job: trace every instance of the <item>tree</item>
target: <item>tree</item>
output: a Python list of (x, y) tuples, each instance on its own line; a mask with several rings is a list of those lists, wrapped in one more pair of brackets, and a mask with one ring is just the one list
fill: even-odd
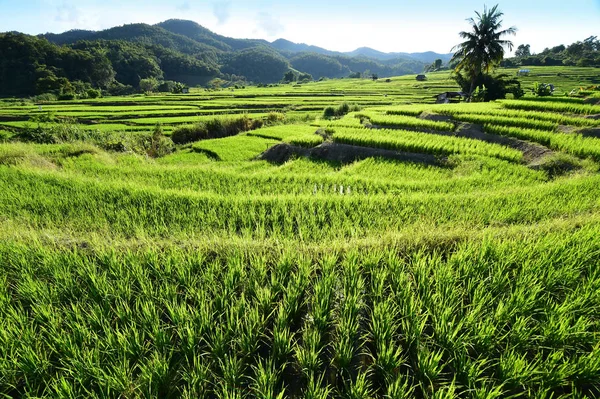
[(301, 82), (309, 82), (314, 80), (312, 75), (307, 73), (300, 73), (298, 77), (298, 81)]
[(443, 62), (441, 59), (437, 59), (430, 65), (429, 65), (425, 68), (425, 72), (432, 72), (440, 70), (442, 68)]
[(477, 79), (481, 80), (481, 75), (489, 75), (492, 70), (503, 60), (505, 47), (512, 51), (513, 46), (513, 42), (503, 39), (504, 36), (517, 34), (515, 26), (502, 31), (502, 18), (503, 14), (498, 8), (498, 4), (490, 9), (484, 6), (483, 13), (476, 12), (476, 20), (472, 18), (466, 19), (472, 25), (472, 32), (467, 32), (463, 31), (459, 33), (460, 37), (466, 40), (453, 48), (454, 54), (451, 61), (458, 61), (455, 70), (456, 74), (465, 73), (470, 84), (469, 96), (471, 96), (476, 86)]
[(157, 79), (153, 78), (148, 78), (144, 79), (140, 79), (139, 85), (140, 89), (144, 92), (151, 92), (155, 90), (158, 87), (159, 83)]
[(519, 58), (532, 56), (531, 55), (530, 46), (529, 44), (525, 45), (519, 45), (516, 51), (515, 52), (515, 57)]
[(170, 91), (174, 94), (182, 94), (185, 88), (187, 88), (185, 85), (179, 82), (173, 82), (172, 86)]
[(288, 70), (284, 75), (282, 81), (284, 83), (290, 83), (296, 81), (297, 78), (296, 75), (293, 70)]

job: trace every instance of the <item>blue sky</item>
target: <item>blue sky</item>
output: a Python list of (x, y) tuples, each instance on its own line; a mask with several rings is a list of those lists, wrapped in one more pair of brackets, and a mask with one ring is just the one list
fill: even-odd
[[(152, 24), (171, 18), (190, 19), (222, 35), (241, 38), (263, 38), (271, 41), (281, 37), (297, 42), (302, 42), (340, 51), (349, 51), (358, 47), (367, 46), (383, 51), (425, 51), (448, 52), (460, 40), (457, 33), (468, 28), (466, 18), (474, 15), (474, 11), (483, 9), (484, 2), (457, 0), (400, 1), (326, 0), (277, 1), (269, 0), (216, 0), (208, 1), (186, 0), (159, 1), (107, 0), (0, 0), (0, 31), (19, 31), (31, 34), (50, 32), (61, 32), (72, 29), (90, 29), (97, 30), (128, 23), (143, 22)], [(600, 0), (521, 0), (499, 1), (504, 15), (504, 27), (516, 26), (519, 32), (512, 39), (515, 45), (530, 44), (534, 53), (558, 44), (568, 44), (595, 35), (600, 36)]]

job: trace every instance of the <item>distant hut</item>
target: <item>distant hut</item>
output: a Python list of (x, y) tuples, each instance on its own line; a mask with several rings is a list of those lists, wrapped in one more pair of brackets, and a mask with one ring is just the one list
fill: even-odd
[(416, 76), (416, 80), (419, 81), (426, 81), (427, 79), (426, 75), (422, 74), (420, 74)]
[(528, 69), (520, 69), (517, 74), (519, 76), (528, 76), (530, 72), (530, 70)]
[(182, 94), (189, 94), (190, 91), (189, 88), (183, 88), (182, 90)]
[(460, 102), (461, 99), (467, 97), (467, 94), (462, 92), (445, 92), (435, 96), (437, 105), (438, 104), (444, 104), (454, 102)]

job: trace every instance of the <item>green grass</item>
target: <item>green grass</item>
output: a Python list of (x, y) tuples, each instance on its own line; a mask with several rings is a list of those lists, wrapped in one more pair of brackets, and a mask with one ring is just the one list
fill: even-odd
[(449, 122), (440, 122), (414, 118), (409, 116), (397, 115), (389, 115), (365, 112), (363, 112), (356, 115), (358, 118), (363, 117), (369, 119), (372, 124), (385, 127), (406, 128), (428, 130), (444, 131), (449, 132), (454, 131), (454, 124)]
[(270, 139), (279, 140), (294, 145), (306, 147), (313, 147), (323, 143), (323, 137), (316, 134), (316, 128), (311, 126), (301, 125), (281, 125), (279, 126), (268, 127), (249, 132), (248, 135)]
[(583, 104), (567, 102), (562, 102), (562, 100), (554, 101), (526, 101), (507, 100), (500, 102), (503, 106), (509, 109), (557, 112), (563, 112), (586, 115), (593, 114), (600, 114), (600, 106), (588, 104)]
[[(58, 119), (75, 118), (71, 123), (47, 123), (40, 127), (59, 141), (54, 144), (38, 144), (39, 136), (15, 136), (39, 110), (30, 101), (3, 103), (0, 115), (0, 193), (0, 397), (289, 398), (547, 398), (600, 396), (600, 272), (600, 139), (593, 136), (599, 122), (584, 115), (597, 110), (576, 98), (557, 96), (547, 99), (526, 98), (486, 104), (432, 104), (436, 93), (456, 89), (447, 72), (429, 73), (427, 82), (416, 82), (413, 76), (391, 78), (390, 82), (361, 79), (329, 80), (307, 84), (211, 91), (193, 89), (191, 94), (118, 97), (44, 104), (42, 114), (51, 110)], [(165, 133), (197, 114), (239, 115), (243, 111), (276, 125), (225, 138), (180, 145), (156, 158), (155, 146), (170, 143), (166, 137), (152, 137), (155, 122), (161, 123)], [(324, 140), (438, 156), (435, 165), (372, 157), (348, 163), (294, 156), (282, 164), (255, 159), (258, 154), (281, 142), (311, 147), (319, 144)], [(554, 84), (562, 94), (598, 78), (596, 68), (534, 67), (529, 77), (520, 78), (526, 89), (536, 80)], [(455, 122), (482, 124), (488, 134), (517, 138), (550, 148), (555, 154), (538, 156), (487, 142), (452, 136)], [(324, 107), (358, 103), (364, 110), (335, 120), (321, 120)], [(360, 112), (374, 123), (407, 129), (367, 129), (361, 123)], [(450, 116), (454, 122), (435, 122), (420, 118), (422, 113)]]
[(261, 138), (263, 137), (255, 137), (244, 135), (236, 136), (217, 139), (205, 140), (193, 144), (194, 151), (199, 152), (203, 152), (218, 160), (225, 161), (247, 161), (251, 160), (278, 142), (276, 140)]
[(523, 155), (518, 151), (495, 144), (491, 144), (471, 139), (424, 134), (410, 131), (366, 129), (349, 129), (339, 128), (334, 135), (334, 141), (340, 143), (402, 151), (443, 155), (460, 153), (465, 154), (484, 155), (514, 161), (520, 161)]
[(571, 134), (551, 133), (543, 131), (528, 129), (513, 128), (509, 127), (493, 125), (485, 125), (486, 132), (523, 139), (540, 143), (545, 145), (555, 150), (564, 152), (582, 157), (592, 157), (597, 160), (600, 160), (600, 138), (586, 137), (580, 134)]

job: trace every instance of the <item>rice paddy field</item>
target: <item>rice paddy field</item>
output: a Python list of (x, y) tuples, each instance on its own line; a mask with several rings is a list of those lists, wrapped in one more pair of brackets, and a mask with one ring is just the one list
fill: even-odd
[[(59, 398), (589, 398), (600, 397), (600, 125), (598, 96), (583, 89), (598, 84), (598, 69), (542, 67), (522, 79), (525, 90), (536, 81), (555, 84), (553, 97), (510, 99), (489, 103), (433, 104), (436, 93), (458, 90), (446, 72), (429, 74), (426, 82), (416, 82), (413, 76), (376, 81), (343, 79), (296, 85), (213, 91), (195, 89), (188, 95), (151, 95), (37, 104), (25, 99), (0, 102), (0, 397)], [(264, 122), (264, 126), (227, 137), (170, 146), (166, 154), (155, 149), (181, 126), (239, 116)], [(323, 118), (323, 109), (352, 103), (358, 109), (333, 119)]]

